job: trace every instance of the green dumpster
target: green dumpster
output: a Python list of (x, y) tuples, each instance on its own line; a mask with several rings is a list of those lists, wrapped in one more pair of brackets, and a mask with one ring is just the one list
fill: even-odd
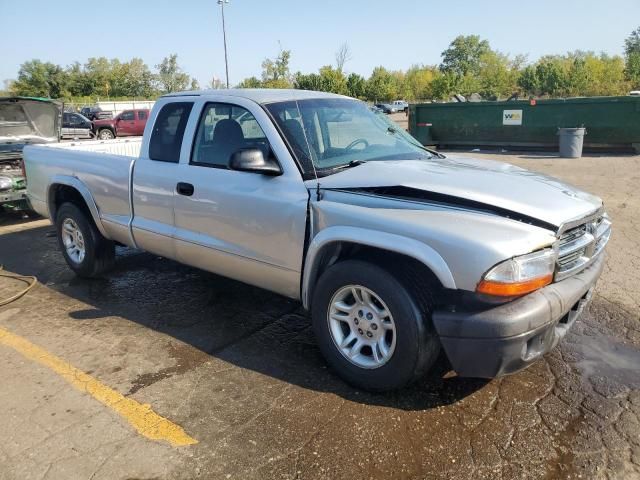
[(429, 103), (411, 105), (409, 112), (409, 132), (425, 145), (478, 147), (491, 146), (558, 149), (558, 128), (572, 128), (585, 127), (589, 133), (584, 140), (584, 149), (628, 150), (633, 149), (640, 154), (640, 97), (622, 96), (538, 100), (489, 102)]

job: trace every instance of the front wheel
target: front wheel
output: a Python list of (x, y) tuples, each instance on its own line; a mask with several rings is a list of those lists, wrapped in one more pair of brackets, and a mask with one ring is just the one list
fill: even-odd
[(82, 277), (96, 277), (108, 270), (113, 264), (115, 260), (115, 246), (113, 242), (103, 237), (93, 222), (82, 210), (72, 203), (65, 203), (59, 208), (56, 218), (56, 227), (59, 246), (68, 265), (76, 274)]
[(110, 129), (104, 129), (100, 130), (98, 135), (99, 139), (104, 140), (109, 140), (115, 138), (114, 134), (113, 133)]
[(332, 266), (320, 277), (314, 293), (312, 307), (312, 321), (319, 346), (327, 361), (340, 376), (352, 385), (366, 390), (383, 391), (401, 388), (422, 376), (434, 362), (439, 352), (439, 342), (429, 325), (430, 319), (403, 284), (385, 270), (370, 263), (348, 260)]

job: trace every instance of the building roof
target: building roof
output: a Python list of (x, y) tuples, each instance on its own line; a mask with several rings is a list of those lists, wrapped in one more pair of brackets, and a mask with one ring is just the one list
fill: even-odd
[(165, 95), (165, 97), (186, 96), (204, 96), (213, 95), (217, 96), (221, 95), (245, 98), (260, 104), (285, 101), (310, 99), (315, 98), (349, 98), (344, 96), (331, 93), (293, 89), (263, 89), (235, 88), (233, 89), (213, 89), (207, 90), (178, 92)]

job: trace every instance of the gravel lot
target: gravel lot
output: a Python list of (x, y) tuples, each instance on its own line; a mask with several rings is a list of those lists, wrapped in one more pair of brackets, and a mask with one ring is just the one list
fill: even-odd
[[(457, 378), (446, 371), (446, 363), (417, 386), (394, 394), (372, 395), (353, 390), (328, 371), (316, 347), (309, 323), (297, 304), (273, 294), (144, 253), (120, 249), (118, 267), (102, 280), (78, 280), (65, 265), (47, 220), (25, 222), (15, 217), (0, 217), (0, 261), (9, 272), (37, 275), (41, 283), (22, 299), (0, 308), (0, 330), (18, 335), (126, 397), (144, 405), (183, 428), (198, 444), (176, 447), (142, 437), (120, 414), (79, 390), (49, 368), (0, 342), (0, 422), (4, 431), (0, 449), (0, 479), (235, 478), (239, 479), (350, 478), (490, 479), (591, 478), (640, 479), (640, 156), (590, 156), (575, 161), (537, 154), (481, 154), (477, 157), (506, 161), (560, 177), (603, 197), (615, 225), (606, 267), (589, 310), (557, 349), (522, 373), (490, 382)], [(0, 300), (24, 287), (16, 281), (0, 277)]]

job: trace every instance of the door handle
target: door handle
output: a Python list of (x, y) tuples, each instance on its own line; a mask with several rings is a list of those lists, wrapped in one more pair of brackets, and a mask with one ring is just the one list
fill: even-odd
[(189, 183), (179, 182), (177, 185), (176, 189), (178, 194), (186, 196), (192, 196), (194, 192), (194, 187), (193, 185)]

